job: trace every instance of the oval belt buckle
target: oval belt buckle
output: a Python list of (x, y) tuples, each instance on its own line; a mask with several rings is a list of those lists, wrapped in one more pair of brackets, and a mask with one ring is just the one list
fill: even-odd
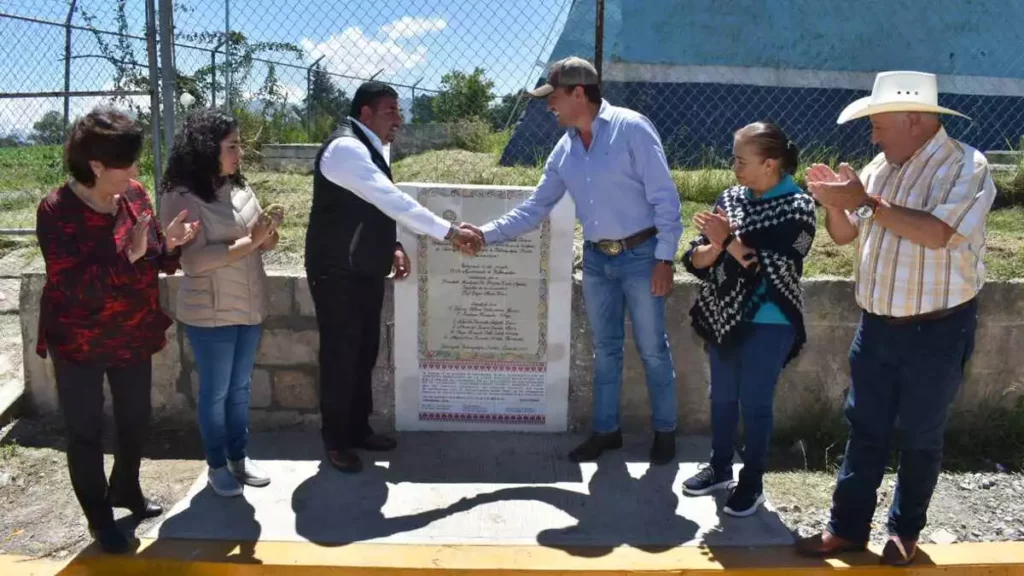
[(622, 246), (620, 242), (616, 241), (603, 241), (600, 245), (603, 252), (607, 255), (611, 256), (615, 256), (619, 255), (622, 251)]

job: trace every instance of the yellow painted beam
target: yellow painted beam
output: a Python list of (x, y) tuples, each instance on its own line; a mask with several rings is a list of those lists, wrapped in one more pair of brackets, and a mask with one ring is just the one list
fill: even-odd
[(0, 555), (0, 575), (7, 576), (51, 576), (58, 573), (68, 564), (69, 560), (59, 561), (19, 556)]
[(845, 576), (894, 574), (920, 576), (935, 575), (1024, 576), (1024, 543), (990, 543), (923, 546), (912, 569), (889, 568), (878, 565), (878, 550), (827, 561), (798, 558), (790, 548), (726, 548), (680, 547), (659, 551), (646, 551), (628, 547), (564, 550), (535, 546), (353, 544), (348, 546), (326, 547), (309, 543), (277, 542), (242, 543), (177, 540), (145, 540), (135, 556), (121, 557), (85, 552), (65, 567), (54, 562), (30, 561), (8, 562), (0, 556), (0, 573), (4, 576), (84, 576), (161, 575), (180, 574), (199, 576), (281, 576), (295, 574), (314, 576), (343, 575), (350, 576), (419, 576), (424, 575), (551, 576), (663, 574), (752, 576), (762, 574), (792, 574), (796, 575), (841, 574)]

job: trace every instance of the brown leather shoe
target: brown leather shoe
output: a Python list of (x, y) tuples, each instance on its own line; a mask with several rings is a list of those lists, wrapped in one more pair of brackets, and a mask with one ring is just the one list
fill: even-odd
[(866, 550), (866, 544), (857, 544), (838, 537), (826, 530), (819, 534), (796, 541), (796, 552), (803, 556), (820, 558), (829, 557), (849, 552), (857, 552)]
[(881, 558), (880, 563), (884, 565), (895, 566), (906, 566), (911, 564), (916, 554), (917, 548), (917, 541), (903, 539), (896, 535), (892, 535), (884, 546)]
[(363, 468), (363, 464), (358, 454), (352, 450), (348, 449), (343, 449), (339, 450), (327, 450), (326, 455), (327, 459), (334, 468), (344, 473), (359, 473)]
[(381, 452), (394, 450), (397, 446), (397, 441), (390, 437), (378, 434), (371, 434), (356, 441), (355, 447), (363, 450)]

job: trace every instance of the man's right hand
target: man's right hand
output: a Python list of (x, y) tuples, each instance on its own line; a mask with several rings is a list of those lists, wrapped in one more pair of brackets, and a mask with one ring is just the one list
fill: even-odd
[(484, 238), (483, 233), (480, 229), (473, 225), (468, 223), (462, 223), (454, 227), (452, 235), (450, 239), (455, 248), (468, 255), (476, 255), (484, 244)]

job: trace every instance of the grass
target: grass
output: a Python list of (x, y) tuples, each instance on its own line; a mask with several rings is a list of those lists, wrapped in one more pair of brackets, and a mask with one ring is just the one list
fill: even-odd
[(15, 443), (5, 444), (0, 445), (0, 462), (12, 459), (16, 456), (19, 448), (16, 442)]
[[(480, 153), (458, 150), (434, 151), (402, 159), (394, 164), (395, 181), (488, 185), (535, 186), (542, 174), (542, 165), (505, 167), (498, 165), (497, 157), (509, 137), (507, 131), (483, 136)], [(60, 147), (55, 147), (0, 148), (0, 228), (33, 228), (38, 198), (64, 181)], [(999, 174), (1000, 204), (1013, 206), (992, 211), (988, 220), (988, 252), (986, 258), (989, 280), (1024, 278), (1024, 170), (1015, 175)], [(307, 175), (252, 171), (246, 174), (262, 203), (278, 202), (288, 208), (276, 257), (300, 263), (313, 180)], [(707, 208), (721, 191), (734, 183), (731, 171), (714, 168), (697, 170), (673, 170), (672, 175), (681, 196), (685, 231), (679, 254), (696, 235), (690, 222), (694, 214)], [(853, 246), (836, 246), (824, 230), (823, 215), (819, 215), (819, 232), (806, 263), (805, 277), (851, 277), (855, 253)], [(143, 176), (143, 181), (152, 191), (152, 176)], [(7, 245), (0, 241), (0, 257)]]
[[(1009, 471), (1024, 472), (1024, 400), (1019, 399), (1014, 403), (1006, 405), (984, 405), (970, 411), (952, 411), (944, 437), (943, 470), (955, 472), (995, 471), (998, 465)], [(840, 410), (823, 408), (805, 414), (803, 418), (773, 433), (772, 468), (778, 470), (812, 470), (835, 473), (841, 464), (849, 429)], [(890, 444), (894, 447), (887, 465), (894, 472), (898, 466), (898, 452), (894, 449), (900, 445), (900, 431), (898, 427)]]

